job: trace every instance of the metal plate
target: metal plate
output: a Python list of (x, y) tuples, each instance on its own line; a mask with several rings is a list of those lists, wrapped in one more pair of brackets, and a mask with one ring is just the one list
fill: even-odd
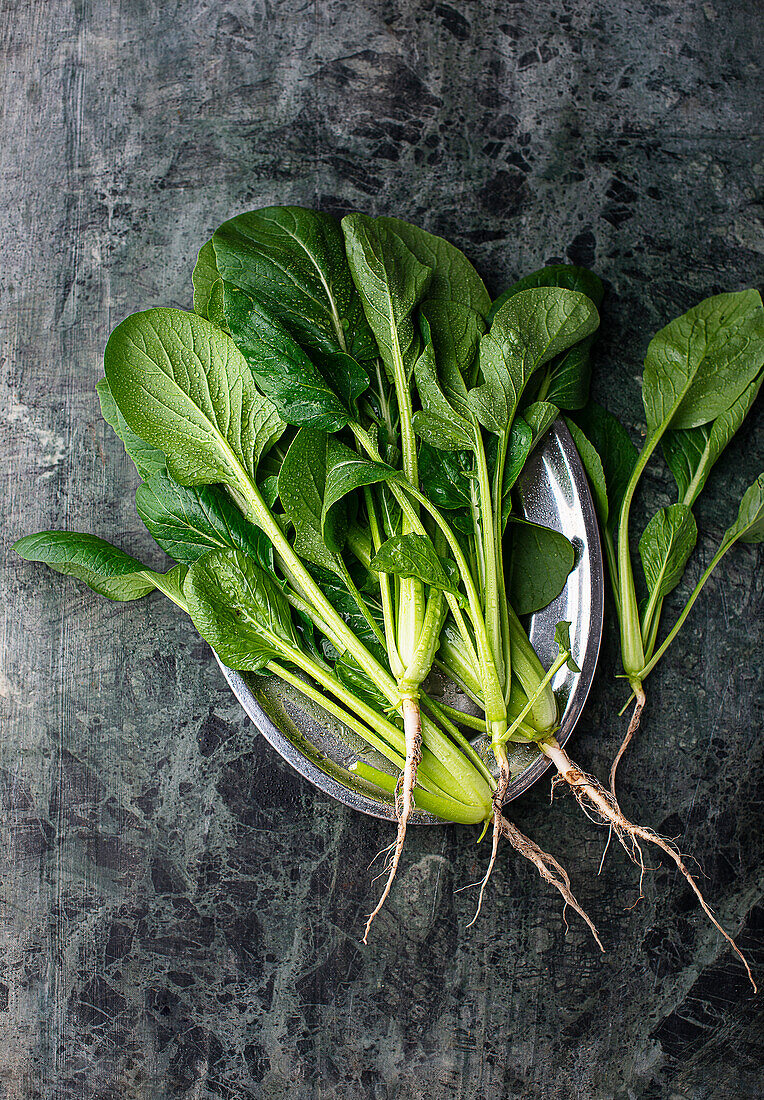
[[(556, 422), (527, 463), (518, 487), (525, 518), (562, 532), (573, 542), (577, 562), (560, 597), (530, 619), (530, 638), (544, 666), (549, 667), (558, 653), (554, 640), (555, 625), (563, 619), (571, 622), (572, 654), (581, 671), (578, 675), (563, 667), (552, 682), (562, 717), (558, 738), (562, 745), (568, 739), (580, 715), (592, 682), (601, 641), (604, 587), (603, 560), (596, 517), (588, 484), (570, 433), (562, 420)], [(395, 820), (394, 802), (347, 769), (360, 755), (375, 766), (391, 772), (392, 767), (341, 724), (331, 719), (279, 680), (239, 674), (220, 664), (227, 681), (258, 730), (292, 767), (321, 790), (356, 810), (384, 819)], [(529, 788), (549, 768), (549, 761), (531, 746), (516, 746), (512, 761), (514, 778), (507, 792), (509, 802)], [(471, 709), (470, 701), (452, 690), (444, 694), (447, 701), (464, 709)], [(436, 817), (419, 811), (410, 818), (414, 824), (443, 824)], [(490, 747), (480, 735), (472, 742), (488, 762)], [(433, 692), (443, 691), (443, 684), (433, 683)]]

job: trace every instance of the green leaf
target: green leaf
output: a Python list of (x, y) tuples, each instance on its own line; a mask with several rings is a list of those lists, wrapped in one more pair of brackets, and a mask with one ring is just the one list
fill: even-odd
[(602, 462), (595, 448), (578, 425), (567, 417), (565, 419), (584, 467), (590, 485), (597, 514), (603, 529), (607, 529), (609, 517), (609, 505), (606, 480)]
[(240, 671), (260, 671), (273, 657), (284, 656), (284, 647), (298, 647), (298, 642), (287, 601), (275, 581), (251, 559), (237, 550), (213, 551), (201, 558), (190, 567), (182, 586), (189, 613), (199, 634), (208, 642), (226, 665)]
[(511, 517), (509, 532), (511, 536), (510, 570), (508, 591), (510, 602), (518, 615), (531, 614), (545, 607), (560, 595), (575, 564), (575, 552), (572, 544), (563, 534), (546, 527)]
[[(337, 612), (358, 638), (383, 666), (387, 667), (387, 656), (366, 618), (362, 613), (356, 601), (343, 581), (334, 575), (324, 571), (316, 571), (316, 578), (324, 594)], [(367, 608), (380, 631), (384, 635), (384, 622), (381, 609), (378, 603), (365, 592), (364, 599)], [(330, 642), (326, 642), (324, 647), (328, 659), (335, 660), (337, 655)]]
[(580, 673), (581, 669), (577, 665), (571, 656), (570, 621), (559, 621), (555, 627), (554, 638), (556, 644), (557, 644), (560, 655), (567, 654), (566, 666), (575, 673)]
[[(600, 460), (607, 490), (608, 510), (607, 529), (612, 530), (617, 523), (622, 501), (639, 453), (632, 443), (626, 431), (617, 419), (600, 405), (590, 401), (586, 408), (576, 413), (576, 422), (595, 449)], [(582, 461), (587, 462), (582, 452)]]
[(586, 268), (568, 265), (551, 265), (523, 277), (501, 294), (492, 305), (488, 317), (489, 323), (510, 298), (521, 291), (534, 288), (547, 287), (560, 287), (585, 294), (599, 308), (604, 297), (604, 286), (598, 276)]
[(379, 690), (371, 679), (353, 659), (346, 650), (342, 655), (338, 657), (334, 665), (334, 672), (337, 677), (350, 691), (367, 704), (382, 714), (386, 713), (389, 707), (388, 701)]
[(136, 490), (136, 507), (140, 517), (157, 543), (174, 561), (191, 564), (212, 549), (238, 549), (269, 570), (273, 569), (273, 556), (271, 542), (260, 529), (247, 521), (225, 491), (218, 486), (182, 487), (163, 471), (153, 475)]
[(215, 253), (212, 240), (208, 240), (200, 249), (192, 277), (193, 285), (193, 304), (194, 312), (207, 319), (221, 328), (225, 328), (225, 321), (223, 305), (223, 283), (217, 268)]
[(722, 546), (737, 540), (750, 544), (764, 542), (764, 472), (757, 479), (746, 491), (741, 501), (737, 518), (734, 524), (726, 531), (722, 541)]
[(695, 428), (668, 431), (663, 439), (663, 450), (668, 465), (677, 483), (680, 503), (692, 506), (703, 488), (713, 466), (740, 427), (753, 404), (764, 380), (764, 373), (753, 381), (730, 407), (712, 422)]
[(512, 296), (496, 314), (488, 334), (482, 337), (480, 344), (480, 365), (484, 380), (482, 385), (470, 392), (471, 403), (479, 420), (487, 430), (500, 434), (509, 429), (526, 385), (534, 372), (558, 354), (593, 332), (599, 323), (596, 309), (590, 300), (581, 294), (563, 289), (542, 288), (526, 290)]
[(386, 541), (371, 560), (370, 569), (403, 577), (413, 577), (436, 589), (457, 593), (457, 589), (453, 573), (449, 567), (454, 564), (440, 558), (429, 539), (418, 534), (411, 533), (400, 535), (396, 535)]
[(103, 377), (96, 386), (103, 417), (112, 428), (123, 443), (125, 451), (136, 467), (140, 476), (144, 479), (165, 468), (166, 459), (161, 451), (148, 444), (131, 430), (114, 401), (107, 379)]
[(272, 404), (256, 390), (248, 365), (230, 337), (204, 318), (180, 310), (160, 308), (134, 314), (118, 325), (109, 338), (105, 354), (106, 374), (116, 405), (132, 430), (165, 454), (169, 473), (179, 484), (194, 485), (222, 482), (235, 490), (245, 476), (254, 481), (259, 458), (280, 435), (284, 426)]
[(327, 435), (309, 428), (302, 428), (297, 434), (285, 456), (278, 479), (279, 495), (287, 515), (295, 530), (294, 549), (300, 557), (337, 575), (344, 575), (339, 555), (344, 544), (347, 528), (347, 515), (340, 502), (336, 504), (329, 515), (324, 514), (327, 473)]
[(326, 536), (327, 529), (331, 530), (334, 524), (332, 518), (337, 505), (358, 488), (401, 478), (401, 472), (385, 464), (371, 461), (363, 457), (336, 439), (330, 438), (327, 441), (325, 486), (321, 519), (322, 533)]
[(473, 462), (470, 454), (457, 451), (446, 451), (430, 446), (425, 441), (419, 448), (419, 474), (423, 489), (428, 498), (439, 508), (447, 510), (469, 508), (471, 500), (471, 486), (474, 476), (472, 472)]
[(508, 445), (504, 471), (503, 494), (506, 497), (516, 482), (532, 449), (534, 442), (534, 433), (532, 428), (526, 421), (524, 417), (516, 417), (512, 425)]
[(480, 337), (486, 332), (486, 325), (481, 315), (468, 307), (450, 301), (434, 301), (427, 299), (420, 308), (419, 323), (425, 345), (432, 344), (439, 384), (448, 403), (465, 419), (471, 419), (472, 413), (469, 401), (467, 379), (472, 386), (474, 372), (477, 365), (477, 353)]
[(25, 560), (44, 563), (61, 574), (73, 576), (87, 584), (91, 589), (115, 601), (127, 601), (137, 599), (160, 587), (162, 575), (156, 573), (125, 552), (94, 535), (57, 531), (46, 531), (24, 537), (14, 544), (13, 549)]
[[(356, 418), (356, 414), (338, 397), (321, 372), (283, 326), (271, 319), (251, 295), (229, 284), (225, 284), (225, 315), (230, 333), (247, 362), (260, 390), (272, 401), (281, 418), (288, 424), (307, 426), (323, 431), (335, 432)], [(360, 391), (355, 390), (355, 397), (369, 384), (365, 375)], [(346, 357), (359, 371), (358, 364)]]
[(420, 263), (432, 269), (433, 274), (428, 294), (429, 299), (454, 302), (467, 307), (485, 317), (490, 307), (490, 297), (482, 281), (471, 263), (461, 251), (445, 239), (429, 233), (400, 219), (383, 217), (376, 219), (377, 223), (396, 234)]
[(718, 417), (733, 405), (760, 371), (764, 362), (764, 310), (757, 290), (716, 295), (707, 299), (659, 331), (648, 346), (643, 373), (643, 401), (647, 418), (648, 437), (667, 426), (679, 429), (697, 427)]
[[(597, 334), (591, 334), (570, 350), (555, 358), (548, 364), (542, 384), (543, 399), (563, 409), (570, 410), (581, 408), (587, 403), (591, 373), (591, 351)], [(599, 309), (604, 296), (604, 288), (600, 279), (593, 273), (584, 268), (565, 265), (552, 265), (523, 278), (501, 295), (494, 304), (489, 315), (489, 321), (511, 297), (523, 290), (541, 287), (560, 287), (585, 294)]]
[(539, 401), (526, 406), (522, 413), (523, 418), (531, 430), (532, 436), (531, 449), (535, 448), (558, 417), (560, 413), (559, 407), (546, 401)]
[(345, 216), (342, 222), (349, 264), (353, 279), (359, 291), (367, 319), (375, 337), (390, 380), (394, 381), (398, 369), (409, 379), (418, 355), (419, 340), (414, 323), (414, 310), (423, 299), (431, 281), (432, 269), (421, 264), (400, 238), (375, 219), (358, 214)]
[(680, 503), (660, 509), (649, 522), (639, 542), (639, 551), (648, 587), (651, 594), (656, 590), (659, 597), (664, 597), (676, 587), (684, 572), (687, 561), (695, 546), (697, 539), (697, 527), (690, 508)]
[(377, 350), (349, 271), (340, 227), (334, 218), (327, 214), (294, 206), (274, 206), (242, 214), (224, 223), (213, 236), (217, 267), (224, 280), (251, 294), (272, 318), (283, 326), (300, 344), (327, 353), (347, 353), (359, 360), (375, 358)]

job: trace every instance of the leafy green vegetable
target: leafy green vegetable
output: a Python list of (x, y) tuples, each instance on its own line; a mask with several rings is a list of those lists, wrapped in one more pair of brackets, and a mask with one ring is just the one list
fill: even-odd
[[(581, 914), (561, 867), (513, 827), (501, 809), (518, 762), (513, 744), (546, 755), (583, 804), (628, 844), (658, 843), (702, 895), (671, 845), (627, 821), (612, 798), (570, 761), (556, 738), (560, 717), (553, 686), (563, 665), (577, 674), (568, 622), (557, 625), (558, 657), (544, 669), (519, 618), (557, 599), (575, 565), (575, 549), (562, 534), (515, 518), (508, 529), (513, 487), (560, 409), (577, 411), (569, 424), (593, 486), (620, 621), (622, 665), (638, 701), (631, 737), (645, 698), (642, 682), (670, 645), (711, 571), (735, 543), (764, 539), (764, 474), (745, 494), (737, 517), (672, 629), (658, 646), (663, 599), (678, 583), (697, 536), (691, 508), (717, 458), (744, 419), (762, 383), (764, 309), (753, 290), (711, 298), (661, 330), (648, 347), (642, 388), (649, 432), (639, 455), (614, 417), (586, 401), (603, 284), (585, 269), (556, 265), (521, 279), (492, 307), (477, 271), (454, 245), (397, 219), (350, 214), (341, 225), (327, 214), (291, 207), (269, 207), (227, 220), (200, 250), (193, 275), (194, 312), (157, 308), (128, 317), (112, 332), (105, 353), (106, 378), (97, 386), (103, 411), (144, 480), (135, 494), (138, 511), (157, 543), (181, 564), (162, 575), (94, 536), (49, 531), (20, 540), (16, 550), (121, 601), (160, 590), (187, 613), (227, 665), (277, 677), (354, 734), (376, 758), (357, 769), (396, 809), (398, 829), (382, 904), (394, 879), (411, 813), (422, 806), (446, 821), (493, 824), (492, 867), (501, 835), (506, 835)], [(639, 547), (649, 592), (640, 615), (633, 576), (628, 520), (639, 478), (661, 439), (681, 498), (649, 521)], [(482, 710), (469, 717), (427, 697), (427, 678), (434, 661)], [(462, 726), (485, 735), (496, 767), (491, 770), (462, 733)]]
[(704, 301), (659, 331), (648, 346), (643, 374), (643, 396), (649, 437), (670, 426), (677, 429), (697, 427), (717, 417), (731, 407), (761, 370), (763, 364), (764, 310), (758, 291), (747, 290), (717, 295)]
[(346, 353), (361, 361), (375, 357), (377, 351), (348, 269), (340, 226), (330, 215), (297, 207), (272, 207), (240, 215), (224, 223), (212, 237), (218, 271), (226, 282), (247, 292), (300, 343), (324, 353)]
[[(551, 361), (540, 384), (538, 398), (566, 410), (580, 409), (587, 404), (591, 372), (591, 352), (597, 334), (592, 333), (572, 348)], [(492, 306), (489, 321), (516, 294), (524, 290), (543, 287), (560, 287), (585, 294), (599, 310), (604, 296), (604, 288), (600, 279), (593, 273), (584, 268), (564, 265), (553, 265), (523, 278), (503, 293)]]
[(163, 470), (149, 477), (136, 491), (136, 507), (140, 517), (157, 543), (173, 560), (189, 565), (212, 549), (237, 549), (251, 557), (266, 569), (273, 570), (273, 553), (271, 543), (262, 530), (247, 522), (229, 496), (217, 486), (181, 487)]
[(128, 456), (133, 462), (142, 478), (147, 478), (165, 468), (165, 455), (159, 450), (146, 443), (130, 429), (114, 401), (107, 379), (103, 377), (96, 386), (102, 414), (107, 423), (111, 426), (122, 442)]
[(677, 483), (681, 503), (692, 506), (703, 488), (713, 466), (740, 426), (753, 405), (764, 380), (764, 373), (753, 380), (734, 403), (713, 421), (699, 427), (666, 432), (663, 442), (664, 455)]
[(432, 277), (432, 269), (420, 263), (398, 235), (391, 232), (380, 221), (358, 214), (345, 216), (342, 223), (350, 269), (360, 294), (366, 316), (391, 381), (399, 377), (409, 381), (417, 356), (419, 341), (414, 322), (414, 310), (423, 299)]
[(272, 578), (251, 559), (237, 550), (211, 551), (190, 567), (183, 583), (183, 590), (189, 613), (197, 630), (227, 665), (242, 671), (261, 671), (272, 658), (289, 654), (289, 650), (299, 646), (287, 600)]
[(520, 519), (512, 519), (509, 532), (511, 539), (509, 597), (517, 615), (531, 614), (545, 607), (560, 595), (575, 564), (575, 552), (572, 544), (563, 534), (546, 527)]
[(196, 265), (193, 272), (193, 307), (195, 312), (220, 327), (225, 328), (223, 285), (217, 266), (214, 247), (211, 240), (203, 245), (199, 252)]
[(413, 577), (439, 590), (456, 592), (453, 570), (449, 568), (450, 563), (440, 558), (429, 541), (424, 537), (414, 533), (394, 536), (383, 543), (372, 559), (370, 565), (372, 570), (402, 577)]
[(659, 510), (646, 527), (639, 544), (639, 551), (648, 587), (651, 593), (655, 591), (660, 597), (664, 597), (674, 589), (681, 579), (688, 559), (695, 546), (697, 538), (697, 527), (691, 511), (686, 505), (677, 504)]
[(336, 506), (329, 512), (324, 511), (327, 474), (327, 435), (304, 427), (297, 434), (285, 456), (278, 481), (279, 496), (295, 531), (295, 551), (301, 558), (330, 571), (342, 575), (343, 570), (338, 558), (344, 544), (348, 523), (346, 510)]
[(443, 238), (431, 234), (400, 219), (386, 217), (376, 219), (377, 224), (396, 235), (419, 262), (433, 272), (428, 294), (430, 300), (454, 302), (467, 307), (484, 317), (490, 308), (490, 297), (482, 281), (472, 265), (461, 251)]
[[(622, 502), (637, 461), (638, 453), (620, 422), (600, 405), (590, 401), (587, 407), (576, 414), (576, 423), (598, 455), (604, 479), (608, 506), (608, 518), (602, 525), (610, 530), (617, 524)], [(601, 480), (597, 490), (599, 498), (602, 494)]]
[(558, 354), (594, 331), (599, 321), (596, 309), (589, 299), (580, 294), (562, 289), (528, 289), (512, 296), (495, 315), (488, 334), (480, 339), (480, 365), (484, 380), (482, 385), (470, 392), (471, 405), (482, 425), (489, 431), (500, 433), (508, 430), (526, 385), (533, 373)]
[(15, 543), (13, 548), (24, 560), (43, 563), (61, 574), (73, 576), (86, 583), (91, 589), (115, 601), (127, 601), (140, 598), (155, 590), (166, 591), (168, 587), (173, 591), (174, 578), (179, 576), (178, 569), (164, 575), (154, 572), (123, 551), (96, 536), (73, 532), (47, 531), (23, 537)]
[(356, 417), (353, 408), (355, 400), (368, 387), (368, 378), (362, 368), (347, 355), (343, 359), (352, 366), (344, 381), (344, 402), (338, 395), (336, 378), (329, 384), (319, 369), (283, 327), (268, 316), (250, 295), (233, 287), (225, 286), (225, 313), (229, 331), (248, 364), (259, 389), (270, 398), (282, 419), (291, 424), (309, 426), (318, 430), (335, 432)]
[(169, 473), (179, 484), (196, 485), (220, 482), (234, 488), (241, 483), (242, 471), (254, 478), (260, 456), (279, 438), (284, 426), (271, 402), (257, 392), (246, 362), (230, 338), (204, 318), (175, 309), (157, 308), (130, 316), (111, 333), (105, 352), (106, 377), (112, 394), (131, 430), (165, 454)]

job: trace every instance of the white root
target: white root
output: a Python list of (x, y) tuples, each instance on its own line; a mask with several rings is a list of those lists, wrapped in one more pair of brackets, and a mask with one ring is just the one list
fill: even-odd
[(495, 865), (500, 837), (504, 836), (515, 850), (532, 863), (544, 880), (560, 891), (566, 906), (570, 905), (585, 921), (600, 948), (604, 953), (604, 948), (599, 938), (596, 927), (573, 895), (568, 874), (555, 858), (541, 849), (536, 843), (526, 836), (503, 815), (503, 805), (511, 776), (507, 754), (502, 751), (496, 754), (499, 767), (499, 776), (493, 798), (493, 835), (492, 852), (487, 870), (481, 884), (476, 913), (467, 928), (475, 923), (480, 913), (485, 890)]
[(675, 864), (694, 892), (701, 907), (713, 925), (722, 935), (743, 963), (754, 991), (758, 991), (749, 963), (733, 939), (721, 925), (708, 905), (694, 878), (687, 868), (680, 852), (671, 841), (657, 834), (653, 830), (630, 822), (623, 814), (615, 797), (604, 789), (595, 778), (584, 773), (568, 756), (564, 749), (555, 742), (543, 742), (540, 747), (558, 770), (557, 781), (564, 782), (572, 791), (583, 810), (599, 822), (610, 826), (631, 859), (640, 866), (644, 875), (644, 863), (640, 842), (654, 845), (666, 854)]
[(398, 821), (398, 826), (396, 839), (392, 847), (387, 880), (379, 901), (368, 918), (362, 942), (367, 945), (369, 931), (374, 920), (384, 904), (390, 892), (399, 864), (405, 839), (409, 817), (414, 806), (413, 792), (416, 780), (417, 771), (422, 755), (422, 734), (420, 709), (417, 700), (405, 697), (402, 702), (406, 755), (405, 763), (402, 779), (396, 787), (396, 814)]
[(635, 691), (636, 700), (634, 710), (625, 736), (621, 744), (611, 767), (609, 780), (612, 797), (616, 798), (615, 784), (616, 772), (621, 759), (640, 725), (641, 715), (646, 702), (645, 691), (639, 686)]
[(596, 927), (573, 895), (568, 874), (558, 861), (543, 850), (505, 818), (502, 818), (502, 832), (514, 849), (535, 865), (542, 878), (560, 892), (565, 902), (578, 913), (588, 926), (601, 951), (605, 950), (599, 937)]
[(510, 770), (506, 755), (499, 755), (499, 775), (496, 788), (492, 796), (493, 816), (492, 851), (487, 870), (481, 884), (476, 912), (467, 927), (472, 927), (478, 919), (482, 906), (485, 889), (493, 871), (497, 856), (499, 841), (502, 833), (503, 805), (510, 779)]

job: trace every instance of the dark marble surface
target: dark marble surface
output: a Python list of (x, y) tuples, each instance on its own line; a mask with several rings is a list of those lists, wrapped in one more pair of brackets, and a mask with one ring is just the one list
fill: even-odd
[[(468, 931), (475, 895), (454, 890), (476, 878), (486, 857), (467, 828), (415, 829), (396, 889), (365, 950), (358, 935), (375, 893), (367, 866), (391, 830), (331, 803), (284, 768), (252, 731), (190, 624), (158, 597), (122, 608), (4, 554), (3, 657), (0, 678), (2, 793), (0, 1008), (0, 1095), (6, 1100), (210, 1100), (216, 1098), (375, 1100), (724, 1100), (762, 1095), (757, 1007), (742, 973), (674, 873), (655, 859), (637, 907), (637, 872), (616, 850), (596, 877), (604, 838), (564, 796), (550, 809), (548, 780), (512, 808), (518, 825), (564, 860), (609, 949), (601, 958), (576, 919), (565, 936), (557, 896), (504, 851), (481, 920)], [(592, 264), (609, 282), (596, 390), (640, 437), (640, 361), (650, 332), (704, 295), (749, 284), (762, 274), (755, 187), (760, 180), (760, 33), (754, 0), (486, 0), (482, 4), (402, 0), (165, 0), (14, 0), (2, 4), (2, 377), (4, 546), (24, 532), (59, 525), (89, 530), (161, 560), (133, 510), (134, 473), (99, 416), (94, 387), (109, 326), (139, 306), (189, 303), (193, 254), (219, 220), (245, 208), (284, 201), (398, 214), (446, 234), (473, 256), (492, 291), (553, 257)], [(761, 552), (739, 548), (701, 599), (669, 664), (655, 675), (644, 731), (621, 772), (623, 806), (679, 841), (703, 864), (707, 896), (764, 970), (762, 923), (762, 586)], [(759, 409), (721, 463), (698, 510), (702, 536), (689, 579), (695, 579), (761, 463), (764, 439)], [(621, 729), (612, 626), (607, 630), (597, 684), (572, 748), (585, 767), (604, 775)], [(659, 464), (647, 476), (643, 498), (651, 506), (670, 502), (670, 480)]]

